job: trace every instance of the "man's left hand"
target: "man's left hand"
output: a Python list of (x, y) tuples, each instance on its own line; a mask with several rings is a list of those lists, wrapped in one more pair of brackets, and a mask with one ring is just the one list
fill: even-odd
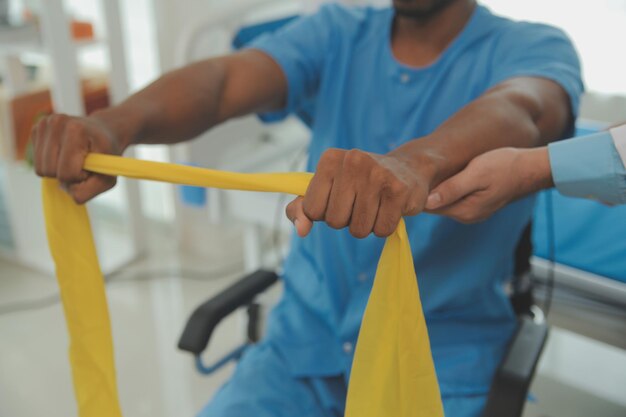
[(434, 176), (427, 165), (416, 167), (410, 159), (395, 155), (384, 155), (355, 150), (328, 149), (321, 157), (315, 174), (304, 197), (298, 197), (289, 204), (286, 209), (287, 216), (294, 224), (298, 234), (302, 237), (308, 235), (315, 221), (324, 221), (331, 227), (337, 229), (348, 227), (352, 235), (361, 239), (372, 233), (379, 237), (387, 237), (394, 232), (402, 216), (411, 216), (419, 213), (423, 210)]

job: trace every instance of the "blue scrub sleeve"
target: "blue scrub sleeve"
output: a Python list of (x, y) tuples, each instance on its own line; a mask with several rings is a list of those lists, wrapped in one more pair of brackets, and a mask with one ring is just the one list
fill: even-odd
[(572, 113), (575, 118), (578, 114), (580, 96), (584, 90), (583, 83), (581, 79), (581, 67), (578, 55), (571, 41), (561, 30), (547, 25), (526, 23), (520, 23), (510, 29), (501, 36), (494, 56), (497, 61), (493, 65), (494, 70), (491, 76), (491, 86), (496, 85), (508, 79), (519, 77), (539, 77), (551, 80), (560, 85), (567, 93), (570, 99)]
[(626, 204), (626, 171), (609, 132), (602, 132), (595, 134), (576, 138), (550, 144), (548, 148), (553, 179), (558, 190), (561, 194), (574, 197), (590, 198), (610, 204)]
[(315, 14), (299, 18), (273, 33), (261, 36), (248, 47), (259, 50), (270, 56), (281, 68), (287, 80), (288, 86), (287, 98), (285, 107), (277, 111), (264, 113), (259, 115), (263, 121), (272, 122), (281, 120), (302, 106), (305, 101), (316, 95), (320, 80), (320, 76), (324, 63), (332, 49), (333, 27), (332, 23), (333, 6), (324, 6)]

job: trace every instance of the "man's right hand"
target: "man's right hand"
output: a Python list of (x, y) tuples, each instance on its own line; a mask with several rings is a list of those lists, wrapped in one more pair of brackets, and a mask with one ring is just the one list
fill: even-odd
[(287, 95), (287, 80), (279, 65), (268, 55), (257, 50), (246, 50), (229, 55), (206, 59), (168, 73), (114, 107), (94, 113), (88, 117), (73, 117), (62, 115), (52, 115), (40, 121), (32, 131), (31, 139), (34, 147), (35, 170), (40, 176), (57, 178), (77, 203), (83, 203), (114, 186), (116, 181), (114, 177), (88, 173), (83, 168), (85, 157), (89, 152), (120, 155), (130, 143), (155, 144), (172, 144), (192, 139), (208, 129), (228, 119), (251, 113), (276, 110), (285, 106)]
[(76, 203), (83, 204), (95, 196), (112, 188), (116, 183), (116, 177), (90, 173), (82, 169), (88, 153), (101, 153), (117, 155), (121, 155), (123, 150), (119, 140), (114, 132), (103, 122), (94, 117), (73, 117), (61, 114), (53, 114), (42, 119), (34, 126), (31, 136), (34, 152), (34, 165), (37, 176), (57, 178), (65, 190), (69, 193)]

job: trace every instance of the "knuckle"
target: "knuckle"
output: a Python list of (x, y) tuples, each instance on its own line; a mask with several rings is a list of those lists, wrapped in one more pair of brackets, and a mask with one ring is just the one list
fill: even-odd
[(322, 220), (323, 214), (323, 208), (314, 205), (305, 198), (303, 202), (303, 206), (302, 206), (305, 216), (312, 220)]
[(63, 182), (61, 183), (66, 183), (68, 184), (72, 182), (72, 177), (63, 172), (59, 172), (59, 173), (57, 176), (58, 181)]
[(52, 127), (56, 126), (60, 123), (61, 117), (61, 116), (62, 115), (53, 113), (53, 114), (48, 115), (45, 119), (46, 124), (48, 127)]
[(428, 194), (422, 190), (418, 192), (410, 192), (406, 200), (405, 205), (404, 214), (411, 216), (414, 216), (422, 212), (425, 208), (426, 202), (427, 202)]
[(36, 144), (43, 147), (47, 140), (50, 139), (48, 134), (51, 126), (49, 120), (50, 116), (47, 117), (43, 118), (34, 126), (33, 131), (33, 137), (36, 138)]
[(59, 164), (58, 173), (58, 177), (60, 181), (70, 183), (78, 183), (86, 179), (86, 173), (82, 169), (83, 162), (81, 161), (80, 166), (73, 163)]
[(295, 201), (291, 201), (285, 208), (285, 215), (292, 221), (295, 216), (296, 209), (295, 206)]
[(385, 220), (376, 224), (375, 228), (374, 229), (374, 234), (378, 237), (386, 237), (392, 234), (394, 230), (396, 225), (390, 220)]
[(325, 150), (320, 159), (321, 165), (330, 164), (334, 164), (339, 162), (343, 159), (345, 151), (337, 148), (332, 148)]
[(72, 172), (67, 170), (68, 169), (60, 169), (58, 173), (58, 177), (59, 181), (65, 183), (69, 183), (74, 182), (77, 176), (73, 173)]
[(54, 115), (50, 115), (48, 119), (48, 123), (51, 127), (55, 129), (60, 128), (68, 122), (69, 118), (70, 117), (64, 114), (52, 114)]
[(370, 159), (368, 155), (364, 152), (360, 150), (356, 149), (352, 149), (347, 151), (345, 155), (345, 161), (346, 165), (351, 166), (360, 166), (365, 163)]
[(75, 139), (82, 137), (85, 131), (85, 127), (83, 123), (76, 119), (72, 119), (66, 123), (65, 129), (68, 138)]
[(325, 151), (320, 158), (319, 162), (317, 166), (317, 170), (316, 174), (321, 178), (333, 177), (337, 172), (343, 164), (344, 150), (336, 149), (332, 148)]
[(331, 228), (335, 229), (339, 229), (343, 228), (347, 226), (346, 221), (336, 216), (332, 215), (333, 216), (328, 216), (326, 222)]
[(48, 177), (56, 177), (56, 167), (54, 163), (54, 161), (49, 160), (42, 163), (41, 170), (43, 176)]
[(389, 193), (394, 196), (398, 196), (407, 195), (409, 191), (409, 188), (407, 184), (396, 177), (394, 177), (388, 181), (386, 187)]
[(374, 233), (377, 237), (382, 238), (388, 237), (392, 232), (394, 230), (389, 230), (389, 228), (385, 226), (374, 227)]
[(422, 211), (422, 209), (419, 205), (415, 203), (409, 202), (406, 206), (405, 211), (406, 215), (410, 216), (414, 216), (418, 214)]
[(364, 226), (351, 224), (350, 227), (350, 234), (354, 237), (360, 239), (362, 239), (368, 236), (370, 231), (365, 229)]
[(375, 165), (371, 168), (370, 173), (370, 180), (375, 183), (383, 185), (386, 184), (387, 180), (388, 180), (389, 172), (383, 167), (379, 165)]

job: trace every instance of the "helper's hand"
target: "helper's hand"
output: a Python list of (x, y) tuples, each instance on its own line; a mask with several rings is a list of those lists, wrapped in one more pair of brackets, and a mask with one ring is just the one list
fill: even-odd
[(33, 128), (31, 135), (34, 151), (34, 165), (37, 176), (57, 178), (63, 187), (77, 203), (82, 204), (99, 194), (113, 187), (117, 181), (115, 177), (89, 173), (83, 170), (83, 165), (87, 154), (91, 152), (120, 155), (122, 151), (113, 131), (107, 127), (105, 123), (93, 117), (72, 117), (60, 114), (54, 114), (40, 120)]
[(322, 155), (315, 174), (304, 197), (298, 197), (287, 206), (287, 216), (294, 224), (300, 237), (306, 236), (310, 231), (314, 221), (324, 221), (330, 226), (336, 229), (348, 227), (352, 235), (362, 239), (372, 233), (380, 237), (386, 237), (393, 233), (402, 216), (415, 215), (423, 210), (432, 179), (428, 169), (415, 168), (409, 160), (396, 155), (383, 155), (354, 150), (329, 149)]
[(473, 159), (464, 170), (438, 185), (430, 194), (426, 206), (426, 211), (433, 213), (448, 216), (463, 223), (473, 223), (485, 220), (495, 212), (510, 202), (543, 188), (547, 188), (552, 186), (551, 172), (547, 148), (529, 149), (502, 148), (488, 152)]

